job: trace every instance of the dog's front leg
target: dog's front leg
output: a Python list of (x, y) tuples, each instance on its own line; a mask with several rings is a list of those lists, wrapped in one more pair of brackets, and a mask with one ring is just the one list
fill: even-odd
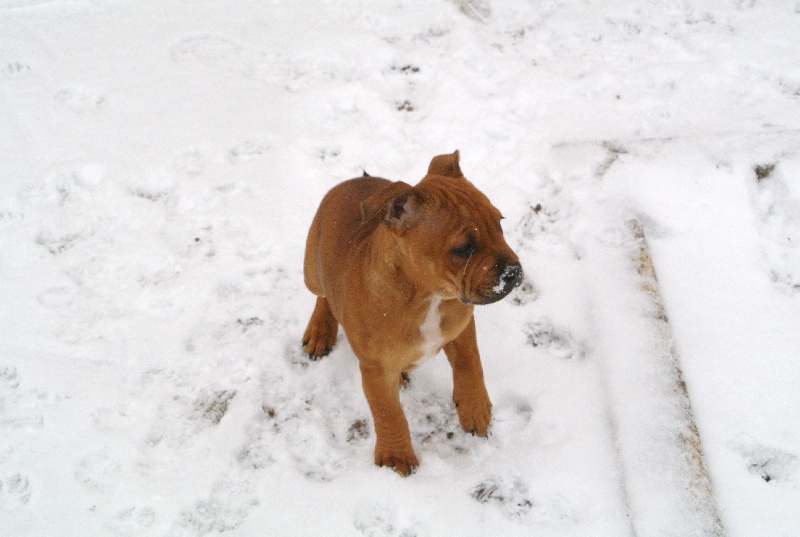
[(407, 476), (419, 465), (412, 447), (409, 427), (400, 403), (399, 391), (401, 372), (389, 371), (379, 366), (366, 366), (362, 364), (361, 369), (363, 388), (372, 413), (377, 437), (375, 451), (375, 463), (379, 466), (391, 467), (401, 475)]
[(444, 350), (452, 367), (454, 383), (453, 399), (456, 405), (460, 423), (464, 430), (482, 436), (487, 436), (491, 417), (491, 403), (484, 382), (483, 372), (478, 351), (474, 318), (471, 318), (466, 328), (456, 339), (444, 346)]

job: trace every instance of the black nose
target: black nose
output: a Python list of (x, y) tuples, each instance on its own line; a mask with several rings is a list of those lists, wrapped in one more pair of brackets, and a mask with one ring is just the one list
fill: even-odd
[(514, 287), (518, 286), (521, 284), (523, 273), (521, 265), (517, 262), (512, 262), (507, 264), (501, 276), (502, 281), (507, 285)]

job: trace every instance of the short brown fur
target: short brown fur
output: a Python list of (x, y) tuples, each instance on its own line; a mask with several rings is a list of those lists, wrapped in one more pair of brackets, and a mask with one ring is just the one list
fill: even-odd
[(394, 468), (400, 475), (407, 475), (418, 465), (406, 419), (400, 404), (399, 389), (419, 359), (444, 349), (453, 369), (454, 387), (453, 395), (462, 428), (486, 437), (491, 417), (491, 403), (486, 390), (476, 340), (473, 305), (498, 301), (520, 283), (522, 273), (517, 257), (503, 239), (499, 213), (479, 190), (462, 176), (458, 152), (433, 158), (426, 176), (417, 186), (367, 176), (346, 181), (333, 188), (323, 199), (310, 228), (305, 252), (305, 283), (318, 298), (302, 343), (313, 360), (328, 353), (335, 344), (340, 323), (360, 364), (362, 383), (374, 420), (376, 435), (375, 464)]

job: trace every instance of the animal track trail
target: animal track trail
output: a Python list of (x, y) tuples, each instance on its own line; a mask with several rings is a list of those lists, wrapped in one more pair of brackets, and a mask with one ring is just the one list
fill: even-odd
[(21, 509), (27, 505), (31, 497), (32, 492), (29, 479), (25, 474), (16, 473), (8, 476), (0, 480), (0, 511), (13, 511)]

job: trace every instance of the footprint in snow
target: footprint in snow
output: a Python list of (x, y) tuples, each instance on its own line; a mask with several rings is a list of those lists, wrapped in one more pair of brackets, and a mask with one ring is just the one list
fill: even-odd
[(193, 405), (193, 409), (189, 417), (190, 420), (203, 422), (208, 425), (218, 425), (227, 412), (230, 403), (237, 393), (236, 390), (216, 390), (210, 391), (204, 390), (199, 393)]
[(206, 351), (210, 349), (219, 349), (238, 344), (258, 344), (268, 334), (279, 332), (284, 329), (288, 321), (278, 314), (271, 312), (267, 315), (249, 310), (244, 310), (240, 316), (232, 316), (225, 320), (217, 322), (207, 321), (198, 322), (197, 326), (193, 327), (185, 343), (186, 351), (193, 354)]
[(146, 442), (150, 447), (156, 447), (163, 443), (169, 446), (182, 446), (188, 443), (193, 435), (197, 434), (204, 430), (219, 424), (227, 413), (229, 406), (236, 395), (236, 390), (228, 389), (209, 389), (203, 388), (193, 395), (175, 395), (170, 398), (165, 398), (160, 405), (158, 419), (154, 422), (147, 435)]
[(225, 36), (208, 34), (199, 34), (185, 37), (170, 47), (170, 53), (172, 60), (176, 63), (180, 62), (195, 61), (199, 63), (250, 78), (270, 73), (273, 69), (276, 58), (269, 54), (260, 51), (248, 49), (236, 40)]
[(215, 482), (208, 498), (197, 502), (192, 510), (184, 511), (177, 522), (177, 526), (194, 531), (197, 535), (204, 535), (211, 532), (221, 533), (233, 530), (242, 525), (252, 509), (259, 504), (253, 483), (246, 480), (236, 480), (227, 477), (219, 479)]
[[(276, 433), (285, 444), (285, 449), (292, 458), (296, 471), (312, 481), (324, 482), (331, 481), (345, 473), (358, 457), (349, 445), (342, 446), (336, 435), (339, 431), (333, 431), (330, 424), (320, 423), (311, 401), (302, 400), (299, 408), (287, 408), (288, 415), (277, 414), (272, 419)], [(363, 445), (358, 452), (365, 454), (371, 449)]]
[(31, 69), (30, 65), (24, 62), (20, 61), (12, 61), (7, 64), (1, 69), (0, 68), (0, 73), (10, 78), (21, 78), (25, 76), (30, 73)]
[(28, 477), (18, 473), (6, 477), (0, 480), (0, 510), (5, 511), (12, 511), (20, 509), (26, 505), (29, 501), (31, 496), (31, 489)]
[(25, 216), (24, 212), (19, 207), (15, 200), (5, 200), (4, 206), (0, 206), (0, 227), (9, 226), (20, 223), (24, 220)]
[(46, 289), (37, 296), (37, 301), (42, 305), (46, 307), (58, 309), (68, 307), (73, 304), (78, 295), (77, 289), (73, 286), (54, 286)]
[(107, 105), (107, 100), (105, 96), (91, 89), (80, 87), (69, 87), (63, 89), (56, 93), (55, 99), (69, 109), (77, 113), (85, 113), (97, 111)]
[(354, 465), (370, 459), (373, 446), (370, 440), (371, 429), (366, 402), (361, 394), (356, 371), (355, 377), (348, 368), (340, 369), (338, 364), (329, 361), (302, 368), (285, 363), (281, 372), (276, 367), (263, 371), (261, 378), (261, 390), (264, 395), (259, 416), (252, 422), (247, 440), (236, 459), (244, 466), (265, 462), (269, 464), (274, 453), (287, 453), (295, 470), (309, 480), (320, 482), (331, 481), (346, 473)]
[(266, 420), (270, 413), (275, 417), (275, 410), (266, 409), (264, 412), (264, 419), (257, 420), (249, 425), (246, 430), (244, 443), (235, 454), (235, 459), (242, 470), (251, 471), (259, 470), (272, 465), (275, 461), (274, 449), (275, 437), (273, 429)]
[(150, 530), (156, 519), (156, 512), (152, 507), (146, 506), (133, 506), (121, 510), (107, 523), (107, 527), (112, 531), (114, 535), (122, 537), (131, 537), (139, 535), (150, 535)]
[(490, 20), (492, 13), (491, 4), (486, 0), (453, 0), (453, 1), (462, 13), (469, 18), (480, 23), (486, 23)]
[(490, 428), (490, 436), (492, 441), (504, 444), (516, 438), (518, 434), (526, 429), (531, 421), (534, 412), (532, 403), (526, 398), (518, 396), (513, 396), (505, 395), (494, 401), (494, 405), (492, 411), (492, 420)]
[(244, 162), (263, 155), (271, 149), (273, 145), (271, 141), (264, 135), (258, 135), (250, 139), (245, 140), (230, 149), (229, 153), (229, 157), (232, 163)]
[(205, 170), (208, 164), (208, 158), (202, 150), (198, 148), (192, 148), (181, 151), (173, 157), (171, 166), (174, 171), (187, 177), (195, 177), (201, 175)]
[(800, 230), (800, 192), (789, 178), (798, 167), (797, 157), (780, 162), (755, 165), (753, 169), (755, 180), (751, 187), (751, 203), (758, 219), (763, 255), (769, 267), (771, 279), (775, 284), (792, 293), (800, 291)]
[(495, 476), (489, 476), (471, 489), (470, 496), (479, 503), (499, 509), (507, 518), (522, 518), (531, 511), (533, 504), (529, 497), (527, 484), (518, 477), (506, 478)]
[(108, 494), (114, 490), (122, 473), (122, 464), (118, 458), (107, 449), (101, 449), (82, 458), (74, 472), (74, 476), (77, 481), (88, 488), (101, 493)]
[(552, 322), (548, 318), (543, 318), (536, 321), (530, 322), (525, 325), (524, 330), (530, 345), (536, 348), (541, 348), (561, 359), (567, 360), (572, 359), (579, 360), (585, 357), (587, 351), (585, 345), (577, 340), (567, 331), (553, 326)]
[(539, 297), (539, 292), (535, 287), (531, 281), (526, 278), (524, 278), (521, 285), (511, 293), (512, 304), (519, 306), (523, 306), (535, 301)]
[(64, 233), (47, 230), (43, 230), (37, 236), (35, 240), (36, 244), (43, 247), (49, 251), (52, 255), (57, 256), (62, 254), (71, 249), (80, 242), (92, 234), (90, 231), (84, 232), (77, 231)]
[(8, 365), (0, 364), (0, 388), (9, 388), (14, 389), (19, 387), (18, 373), (16, 367), (12, 365)]
[(412, 433), (414, 442), (421, 452), (432, 452), (447, 460), (453, 460), (455, 456), (467, 454), (487, 444), (485, 439), (474, 436), (464, 431), (460, 425), (455, 405), (448, 394), (437, 397), (426, 391), (414, 389), (412, 381), (411, 387), (403, 393), (403, 403)]
[(17, 429), (42, 428), (44, 424), (42, 410), (43, 406), (51, 404), (53, 400), (48, 394), (37, 389), (20, 390), (20, 381), (16, 367), (9, 364), (0, 364), (0, 416), (4, 430)]
[(750, 473), (756, 475), (768, 483), (797, 483), (796, 476), (800, 463), (797, 455), (768, 445), (762, 444), (747, 434), (730, 443), (730, 447), (743, 458), (747, 469)]
[(517, 476), (496, 476), (488, 476), (470, 490), (469, 495), (479, 503), (498, 510), (507, 518), (512, 520), (525, 521), (541, 524), (573, 524), (579, 521), (583, 512), (586, 508), (586, 503), (577, 498), (555, 491), (550, 488), (533, 493), (524, 480)]
[(397, 516), (392, 508), (372, 503), (367, 503), (355, 512), (354, 516), (353, 525), (360, 534), (366, 537), (417, 537), (421, 535), (418, 529), (411, 527), (401, 527), (396, 520)]

